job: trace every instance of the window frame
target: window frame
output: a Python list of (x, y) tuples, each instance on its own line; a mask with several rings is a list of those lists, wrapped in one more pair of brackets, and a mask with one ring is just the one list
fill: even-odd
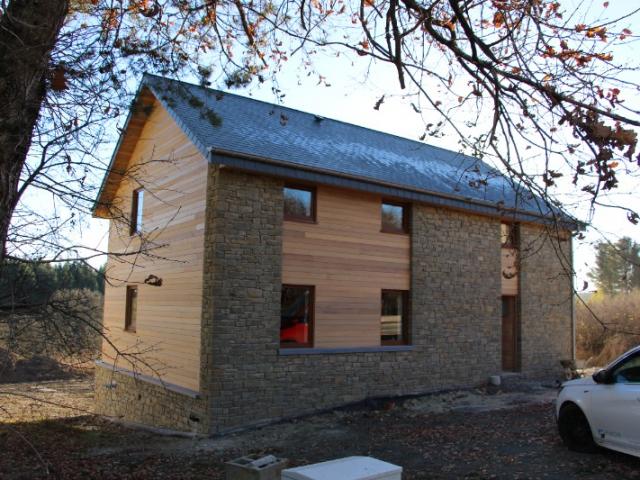
[[(411, 205), (407, 203), (384, 199), (382, 199), (380, 205), (380, 216), (381, 226), (380, 230), (382, 233), (405, 234), (410, 234), (410, 221), (409, 221)], [(383, 220), (382, 210), (384, 205), (387, 205), (402, 208), (402, 225), (401, 229), (385, 227)]]
[(142, 233), (142, 223), (144, 203), (144, 188), (138, 188), (132, 191), (131, 213), (130, 222), (130, 234), (131, 236)]
[[(411, 321), (410, 306), (410, 290), (392, 289), (381, 289), (380, 298), (380, 304), (381, 308), (380, 313), (380, 346), (396, 346), (411, 345), (411, 330), (410, 325)], [(402, 297), (402, 307), (404, 315), (401, 318), (402, 326), (401, 324), (402, 340), (384, 340), (382, 337), (382, 313), (383, 297), (384, 293), (400, 293)]]
[[(286, 183), (283, 188), (283, 216), (284, 220), (306, 223), (317, 223), (317, 190), (315, 186)], [(309, 216), (287, 214), (285, 207), (284, 194), (285, 189), (299, 190), (311, 193), (311, 215)]]
[(282, 284), (281, 289), (281, 297), (282, 299), (282, 291), (286, 288), (306, 288), (310, 290), (311, 294), (311, 298), (309, 308), (309, 316), (308, 331), (309, 329), (308, 337), (308, 341), (304, 343), (297, 343), (293, 344), (289, 343), (283, 343), (280, 339), (280, 332), (282, 328), (282, 300), (281, 300), (280, 309), (281, 313), (280, 318), (279, 345), (281, 349), (309, 348), (313, 348), (314, 344), (315, 318), (315, 308), (316, 298), (315, 285), (289, 284)]
[[(137, 320), (138, 300), (139, 290), (137, 285), (127, 285), (126, 290), (125, 313), (125, 320), (124, 331), (132, 333), (136, 333), (137, 327)], [(132, 310), (134, 300), (135, 298), (135, 315), (132, 316)]]
[[(518, 249), (520, 241), (519, 223), (506, 221), (501, 221), (500, 243), (502, 248)], [(503, 243), (502, 240), (502, 226), (505, 225), (509, 228), (509, 232), (507, 236), (507, 241)]]

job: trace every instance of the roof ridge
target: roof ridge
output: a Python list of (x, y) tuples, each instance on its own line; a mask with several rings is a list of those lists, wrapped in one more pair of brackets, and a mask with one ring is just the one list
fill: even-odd
[[(302, 179), (380, 193), (390, 196), (457, 208), (479, 212), (477, 202), (493, 204), (485, 213), (494, 216), (502, 216), (510, 210), (525, 218), (541, 216), (547, 220), (559, 213), (564, 222), (569, 217), (562, 209), (543, 200), (525, 185), (516, 183), (496, 167), (477, 157), (442, 147), (274, 103), (186, 81), (145, 73), (140, 86), (151, 90), (187, 136), (211, 163), (223, 163), (239, 168), (296, 179)], [(285, 121), (280, 117), (280, 125), (291, 124), (291, 132), (273, 130), (273, 121), (263, 118), (267, 112), (271, 118), (277, 111), (299, 117), (298, 121)], [(237, 122), (216, 124), (202, 120), (201, 105)], [(172, 90), (183, 90), (186, 95), (199, 97), (196, 101), (176, 97)], [(467, 178), (469, 172), (477, 172), (479, 180)], [(224, 152), (214, 155), (213, 147)], [(215, 97), (219, 102), (216, 108), (212, 102)], [(521, 188), (530, 195), (523, 195)]]
[(371, 132), (377, 134), (381, 134), (422, 147), (437, 149), (446, 153), (452, 153), (470, 160), (481, 162), (492, 170), (497, 170), (492, 166), (487, 164), (482, 160), (476, 157), (457, 151), (452, 150), (436, 145), (420, 141), (392, 133), (386, 132), (338, 119), (323, 116), (307, 111), (302, 110), (288, 106), (271, 103), (265, 100), (259, 99), (196, 84), (181, 80), (165, 77), (150, 73), (145, 72), (143, 77), (153, 77), (163, 81), (175, 82), (206, 91), (220, 93), (224, 95), (229, 95), (236, 98), (248, 101), (258, 102), (267, 106), (276, 107), (313, 117), (319, 117), (325, 120)]

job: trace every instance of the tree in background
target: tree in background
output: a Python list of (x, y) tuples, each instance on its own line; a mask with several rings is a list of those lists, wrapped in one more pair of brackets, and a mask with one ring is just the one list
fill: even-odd
[[(8, 260), (0, 268), (0, 350), (5, 347), (10, 353), (26, 356), (37, 354), (46, 354), (52, 356), (66, 355), (70, 357), (83, 352), (91, 355), (97, 347), (97, 340), (102, 332), (101, 317), (102, 294), (104, 290), (104, 267), (95, 270), (81, 262), (69, 262), (62, 264), (27, 262), (20, 262)], [(3, 372), (0, 365), (0, 377)]]
[(601, 292), (594, 294), (585, 302), (578, 302), (576, 306), (577, 335), (576, 340), (577, 358), (588, 362), (588, 366), (604, 366), (626, 351), (639, 344), (640, 338), (640, 288), (629, 292), (623, 292), (612, 295), (608, 295)]
[(599, 290), (608, 295), (620, 293), (628, 293), (635, 289), (640, 288), (640, 245), (627, 236), (619, 239), (616, 243), (600, 242), (596, 245), (596, 253), (595, 266), (589, 274), (590, 278), (595, 282)]
[(104, 266), (97, 271), (81, 262), (70, 262), (59, 264), (30, 262), (8, 261), (0, 267), (0, 315), (18, 311), (29, 312), (38, 309), (40, 305), (48, 303), (50, 298), (58, 291), (83, 289), (96, 292), (100, 294), (104, 292)]

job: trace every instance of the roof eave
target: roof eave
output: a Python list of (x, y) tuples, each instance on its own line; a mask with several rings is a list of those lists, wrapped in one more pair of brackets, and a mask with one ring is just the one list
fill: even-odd
[(302, 165), (255, 155), (213, 147), (209, 147), (208, 160), (214, 164), (226, 165), (234, 168), (296, 180), (301, 180), (373, 192), (391, 197), (396, 197), (428, 204), (468, 211), (478, 214), (518, 221), (547, 224), (557, 224), (562, 228), (574, 231), (584, 229), (584, 224), (563, 213), (563, 218), (512, 208), (506, 208), (496, 203), (420, 189), (355, 175)]
[(150, 80), (152, 78), (159, 78), (165, 80), (161, 77), (145, 73), (133, 100), (132, 105), (115, 148), (111, 157), (110, 162), (95, 200), (92, 209), (92, 216), (95, 218), (109, 218), (109, 209), (112, 199), (103, 199), (106, 185), (112, 180), (114, 175), (120, 175), (122, 173), (113, 168), (125, 138), (129, 129), (130, 124), (136, 113), (136, 109), (132, 108), (137, 105), (141, 98), (143, 93), (147, 89), (169, 114), (172, 119), (193, 143), (204, 157), (208, 158), (208, 148), (200, 142), (198, 138), (181, 119), (177, 113), (171, 106), (161, 91), (158, 90)]
[[(120, 175), (122, 174), (114, 169), (114, 165), (126, 136), (131, 122), (136, 113), (135, 108), (130, 108), (122, 130), (112, 154), (110, 161), (91, 210), (93, 218), (108, 218), (109, 205), (111, 204), (111, 201), (105, 201), (103, 198), (107, 184), (111, 181), (114, 175)], [(144, 81), (140, 85), (131, 104), (135, 105), (139, 102), (142, 92), (146, 87)]]

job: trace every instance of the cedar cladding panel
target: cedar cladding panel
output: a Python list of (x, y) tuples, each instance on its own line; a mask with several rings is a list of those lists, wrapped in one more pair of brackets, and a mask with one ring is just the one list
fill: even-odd
[[(130, 175), (124, 178), (118, 187), (114, 205), (122, 210), (122, 218), (129, 220), (133, 190), (142, 186), (145, 190), (142, 228), (147, 234), (152, 231), (153, 245), (164, 245), (151, 251), (154, 258), (147, 256), (129, 257), (121, 261), (110, 257), (107, 266), (107, 273), (113, 285), (106, 284), (105, 293), (104, 322), (111, 340), (121, 349), (126, 350), (136, 345), (135, 350), (151, 349), (144, 359), (162, 374), (162, 380), (194, 390), (199, 390), (200, 347), (205, 203), (207, 161), (156, 101), (154, 107), (143, 128), (133, 151), (129, 167)], [(140, 237), (129, 235), (129, 227), (125, 222), (111, 220), (108, 246), (111, 252), (135, 251), (140, 245)], [(125, 332), (126, 284), (138, 283), (137, 322), (135, 333)], [(162, 286), (158, 287), (142, 284), (150, 273), (162, 279)], [(103, 341), (103, 359), (112, 364), (115, 351)], [(117, 364), (125, 369), (132, 367), (120, 359)], [(138, 366), (145, 373), (154, 374), (144, 367)]]
[(381, 198), (375, 195), (323, 186), (318, 186), (317, 191), (317, 223), (305, 223), (284, 220), (283, 239), (283, 267), (282, 282), (286, 284), (315, 285), (315, 319), (314, 346), (320, 348), (375, 346), (380, 345), (381, 289), (409, 290), (410, 278), (410, 235), (381, 232)]
[(518, 294), (518, 282), (517, 259), (518, 252), (517, 249), (501, 247), (501, 275), (502, 295), (514, 296)]

